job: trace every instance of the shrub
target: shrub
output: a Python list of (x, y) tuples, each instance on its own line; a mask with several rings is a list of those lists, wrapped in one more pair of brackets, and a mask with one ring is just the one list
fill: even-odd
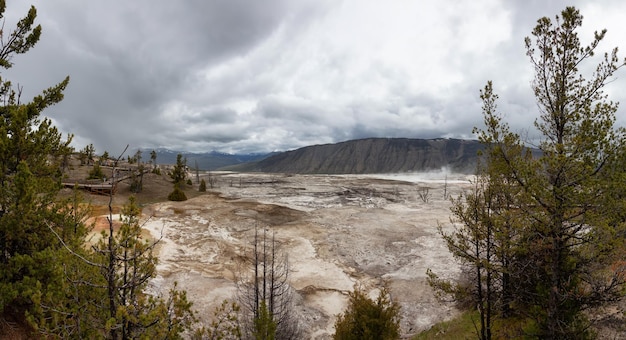
[(199, 191), (202, 192), (206, 192), (206, 183), (204, 179), (201, 179), (199, 186)]
[(130, 184), (130, 191), (134, 193), (138, 193), (141, 192), (142, 188), (142, 184), (141, 181), (134, 179), (133, 179)]
[(333, 338), (342, 340), (353, 339), (398, 339), (400, 335), (400, 328), (399, 324), (400, 320), (400, 307), (398, 303), (391, 300), (389, 289), (385, 286), (381, 290), (376, 301), (371, 300), (360, 288), (356, 287), (354, 291), (349, 294), (349, 302), (348, 309), (341, 315), (339, 315), (335, 325), (336, 332)]
[(173, 192), (171, 192), (168, 196), (168, 200), (173, 201), (183, 201), (187, 200), (187, 198), (184, 192), (180, 189), (178, 185), (175, 185), (174, 188)]
[(94, 163), (93, 169), (89, 171), (89, 175), (87, 179), (103, 179), (105, 176), (101, 168), (98, 163)]

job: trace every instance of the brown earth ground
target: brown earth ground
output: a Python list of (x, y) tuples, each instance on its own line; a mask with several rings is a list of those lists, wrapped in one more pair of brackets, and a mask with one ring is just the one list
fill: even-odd
[[(459, 265), (453, 260), (437, 232), (438, 225), (449, 231), (451, 227), (448, 195), (455, 197), (469, 186), (469, 177), (437, 174), (404, 176), (247, 174), (214, 172), (210, 176), (217, 183), (205, 193), (198, 192), (195, 174), (189, 174), (195, 184), (184, 188), (189, 200), (182, 202), (167, 202), (167, 196), (172, 190), (172, 183), (166, 175), (145, 174), (143, 192), (134, 195), (143, 208), (144, 228), (155, 238), (160, 238), (158, 276), (152, 281), (151, 292), (164, 295), (177, 281), (179, 289), (186, 290), (202, 323), (208, 323), (216, 306), (235, 295), (235, 277), (246, 270), (241, 259), (248, 256), (255, 227), (264, 228), (275, 234), (289, 258), (291, 283), (297, 292), (295, 304), (309, 339), (328, 339), (332, 337), (336, 315), (345, 310), (348, 292), (357, 284), (374, 295), (384, 282), (389, 282), (393, 299), (401, 303), (402, 333), (404, 338), (428, 328), (437, 322), (454, 317), (458, 312), (453, 305), (438, 302), (426, 281), (427, 268), (444, 277), (457, 278), (460, 273)], [(96, 217), (96, 229), (107, 228), (109, 196), (84, 194)], [(131, 194), (128, 183), (122, 182), (111, 201), (115, 215)], [(605, 319), (623, 316), (623, 308), (615, 308)], [(613, 327), (607, 330), (611, 338), (619, 338), (619, 331)], [(74, 174), (84, 171), (89, 167), (78, 167)], [(64, 195), (71, 195), (71, 189), (64, 189)], [(200, 174), (208, 183), (210, 175)]]

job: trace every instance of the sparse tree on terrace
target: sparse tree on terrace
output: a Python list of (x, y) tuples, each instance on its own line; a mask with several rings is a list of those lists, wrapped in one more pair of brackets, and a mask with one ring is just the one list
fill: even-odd
[(177, 161), (174, 167), (170, 172), (169, 175), (172, 179), (174, 184), (174, 190), (168, 195), (168, 199), (172, 201), (183, 201), (188, 200), (184, 192), (181, 188), (185, 185), (186, 173), (186, 159), (181, 156), (183, 155), (179, 154), (177, 156)]
[(105, 175), (100, 166), (99, 162), (95, 162), (93, 168), (89, 171), (87, 179), (102, 179), (106, 176)]
[(109, 155), (108, 151), (104, 151), (101, 157), (101, 163), (104, 162), (106, 163), (109, 159), (110, 155)]
[(301, 339), (303, 335), (295, 309), (293, 298), (293, 289), (289, 283), (289, 265), (287, 256), (281, 253), (273, 233), (269, 238), (265, 228), (260, 236), (257, 227), (255, 229), (251, 262), (253, 272), (250, 276), (243, 272), (238, 282), (238, 298), (242, 314), (241, 321), (244, 335), (252, 337), (263, 335), (262, 339), (268, 339), (271, 333), (277, 339)]
[(156, 166), (157, 154), (155, 150), (151, 150), (150, 154), (150, 158), (151, 162), (153, 165), (154, 166)]
[(194, 160), (195, 166), (195, 168), (196, 182), (197, 183), (199, 184), (200, 183), (199, 174), (199, 169), (198, 165), (197, 160)]
[[(525, 237), (536, 272), (529, 280), (536, 289), (527, 301), (531, 307), (541, 306), (541, 311), (529, 313), (538, 321), (541, 336), (556, 338), (572, 337), (587, 326), (580, 323), (582, 310), (616, 298), (624, 283), (626, 271), (620, 260), (623, 239), (614, 237), (624, 226), (622, 221), (614, 220), (615, 212), (624, 209), (623, 191), (625, 130), (614, 128), (617, 103), (609, 102), (602, 90), (617, 69), (624, 65), (625, 61), (618, 61), (617, 48), (603, 57), (588, 81), (579, 71), (585, 61), (594, 56), (595, 50), (607, 31), (598, 32), (589, 46), (581, 46), (576, 29), (582, 25), (582, 16), (574, 7), (567, 7), (556, 20), (556, 27), (549, 18), (541, 18), (533, 31), (534, 39), (526, 38), (527, 53), (535, 70), (533, 88), (541, 114), (536, 126), (544, 137), (539, 146), (543, 156), (522, 163), (512, 162), (508, 169), (523, 189), (527, 200), (520, 203), (520, 207), (532, 221)], [(486, 131), (482, 139), (493, 137)]]
[[(592, 56), (607, 31), (597, 32), (589, 46), (581, 46), (577, 31), (582, 23), (582, 17), (576, 8), (567, 7), (556, 20), (556, 25), (548, 18), (540, 18), (530, 38), (526, 38), (527, 53), (535, 70), (534, 91), (541, 115), (535, 124), (541, 135), (535, 154), (517, 134), (511, 132), (495, 108), (484, 110), (485, 129), (476, 131), (480, 140), (489, 150), (488, 162), (481, 175), (487, 176), (489, 187), (500, 186), (495, 191), (501, 195), (508, 193), (506, 200), (497, 207), (509, 227), (511, 241), (516, 244), (513, 252), (506, 243), (496, 244), (496, 254), (509, 257), (499, 270), (503, 282), (508, 282), (500, 293), (504, 301), (511, 301), (511, 312), (533, 321), (534, 326), (526, 329), (530, 336), (554, 339), (580, 338), (588, 335), (589, 325), (582, 311), (619, 298), (626, 280), (626, 266), (623, 261), (624, 233), (624, 180), (626, 165), (626, 134), (624, 129), (614, 127), (617, 104), (609, 101), (602, 90), (616, 71), (625, 64), (617, 59), (617, 49), (605, 54), (588, 81), (580, 71)], [(482, 96), (484, 104), (496, 101), (489, 82)]]
[(213, 315), (213, 319), (209, 326), (197, 329), (192, 338), (194, 340), (209, 340), (232, 339), (242, 339), (242, 333), (238, 315), (240, 311), (240, 307), (236, 302), (224, 300), (220, 306), (216, 307)]
[(171, 170), (169, 174), (170, 178), (172, 178), (174, 184), (180, 184), (180, 185), (184, 184), (187, 176), (186, 171), (186, 158), (183, 157), (182, 154), (178, 154), (176, 164), (175, 164), (173, 169)]
[(349, 298), (348, 309), (338, 317), (335, 323), (335, 333), (333, 338), (339, 340), (387, 340), (400, 338), (400, 305), (391, 299), (390, 290), (384, 285), (375, 301), (371, 300), (361, 288), (355, 287), (354, 291), (349, 293)]
[(94, 160), (95, 152), (95, 148), (93, 144), (88, 144), (90, 145), (87, 145), (82, 149), (80, 153), (81, 165), (85, 165), (84, 164), (88, 165), (93, 164)]
[(150, 161), (152, 165), (152, 171), (153, 173), (157, 173), (157, 154), (155, 150), (152, 150), (150, 153)]
[(137, 165), (137, 169), (131, 171), (130, 176), (131, 183), (130, 184), (130, 190), (134, 193), (138, 193), (142, 191), (143, 187), (143, 178), (145, 169), (145, 165), (141, 161), (142, 158), (140, 149), (135, 154), (132, 159)]

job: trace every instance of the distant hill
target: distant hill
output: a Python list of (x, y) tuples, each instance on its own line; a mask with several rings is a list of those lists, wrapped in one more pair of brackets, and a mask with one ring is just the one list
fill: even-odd
[[(267, 157), (272, 154), (232, 154), (222, 153), (214, 151), (205, 153), (194, 153), (174, 151), (166, 149), (156, 149), (157, 157), (157, 164), (175, 164), (177, 156), (179, 153), (187, 159), (187, 165), (191, 168), (195, 168), (197, 161), (198, 170), (214, 170), (225, 167), (243, 163), (258, 161)], [(150, 154), (151, 150), (144, 150), (142, 153), (142, 161), (147, 163), (150, 159)]]
[(392, 173), (418, 171), (438, 170), (447, 166), (451, 171), (465, 173), (474, 173), (477, 159), (477, 153), (483, 146), (477, 141), (472, 140), (450, 139), (370, 138), (349, 141), (333, 144), (315, 145), (276, 154), (255, 162), (236, 165), (228, 168), (237, 171), (247, 171), (308, 174), (354, 174), (377, 173)]

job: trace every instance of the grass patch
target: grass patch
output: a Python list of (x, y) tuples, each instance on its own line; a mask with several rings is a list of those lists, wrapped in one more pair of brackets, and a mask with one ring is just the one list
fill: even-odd
[[(465, 311), (454, 319), (448, 321), (437, 323), (430, 328), (414, 336), (412, 340), (440, 339), (445, 340), (468, 339), (478, 339), (478, 330), (480, 326), (480, 315), (478, 311)], [(532, 320), (513, 317), (505, 319), (494, 318), (492, 324), (492, 339), (533, 339), (537, 338), (528, 335), (533, 333), (535, 325)]]
[(411, 339), (415, 340), (440, 339), (442, 340), (475, 339), (477, 338), (476, 330), (480, 325), (480, 317), (478, 311), (467, 311), (464, 312), (456, 318), (451, 320), (438, 323), (434, 325), (429, 329), (418, 334)]

